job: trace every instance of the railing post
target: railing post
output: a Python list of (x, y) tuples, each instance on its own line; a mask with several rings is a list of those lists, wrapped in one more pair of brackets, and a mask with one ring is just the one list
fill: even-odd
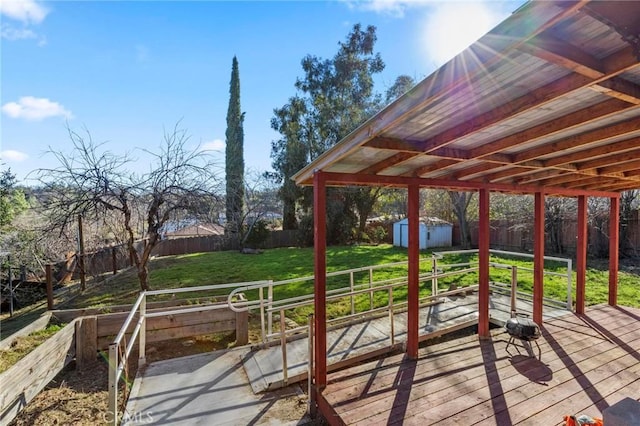
[(511, 317), (515, 317), (516, 315), (516, 304), (517, 282), (517, 266), (512, 266), (511, 287)]
[(108, 415), (112, 415), (112, 419), (108, 419), (110, 424), (114, 425), (118, 425), (118, 379), (117, 375), (119, 362), (118, 357), (118, 343), (111, 343), (109, 346), (109, 358), (108, 362), (109, 368), (109, 373), (108, 382), (109, 388)]
[(572, 261), (571, 259), (567, 259), (567, 310), (571, 311), (573, 310), (572, 301)]
[(268, 297), (267, 303), (268, 309), (268, 334), (271, 335), (273, 331), (272, 332), (273, 322), (273, 311), (271, 310), (273, 301), (273, 281), (269, 279), (268, 289), (268, 293), (267, 297)]
[(283, 382), (284, 386), (287, 386), (288, 380), (288, 376), (287, 353), (286, 328), (284, 309), (280, 309), (280, 329), (281, 339), (283, 374)]
[(54, 308), (53, 287), (52, 265), (50, 264), (45, 264), (46, 275), (46, 279), (47, 301), (47, 310), (53, 310)]
[(316, 397), (313, 384), (314, 384), (313, 376), (314, 366), (314, 315), (309, 313), (308, 320), (308, 325), (309, 329), (308, 338), (308, 349), (309, 353), (308, 360), (308, 394), (309, 398), (308, 409), (309, 414), (313, 419), (317, 413)]
[(369, 294), (370, 304), (370, 308), (372, 311), (374, 307), (373, 292), (372, 287), (373, 289), (373, 270), (370, 266), (369, 269), (369, 286), (370, 290)]
[(264, 297), (264, 291), (262, 286), (260, 286), (259, 289), (259, 302), (260, 312), (261, 328), (261, 332), (262, 342), (266, 344), (265, 325), (265, 318)]
[(143, 297), (140, 304), (139, 313), (139, 320), (141, 321), (141, 325), (139, 333), (139, 352), (138, 367), (143, 366), (146, 362), (146, 292), (143, 292)]
[(388, 299), (390, 327), (391, 346), (394, 346), (395, 342), (395, 333), (394, 320), (393, 297), (393, 288), (389, 286), (388, 293)]
[[(353, 293), (354, 289), (354, 274), (352, 270), (350, 273), (350, 292)], [(350, 297), (351, 307), (351, 314), (354, 315), (355, 313), (355, 302), (353, 294), (352, 293)]]
[(438, 271), (437, 258), (435, 254), (433, 254), (432, 257), (432, 296), (436, 296), (438, 292)]

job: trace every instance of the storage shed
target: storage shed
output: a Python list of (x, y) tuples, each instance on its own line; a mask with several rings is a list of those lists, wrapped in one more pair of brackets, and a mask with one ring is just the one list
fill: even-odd
[[(420, 218), (419, 231), (419, 247), (421, 250), (435, 247), (448, 247), (452, 246), (452, 224), (438, 218), (431, 217)], [(393, 224), (393, 246), (408, 247), (408, 219), (405, 218)]]

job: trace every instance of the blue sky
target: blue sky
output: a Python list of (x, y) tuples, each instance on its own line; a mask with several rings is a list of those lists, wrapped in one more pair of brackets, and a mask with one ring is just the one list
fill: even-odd
[(395, 0), (355, 1), (199, 1), (195, 2), (145, 1), (72, 1), (1, 0), (0, 153), (3, 168), (9, 167), (24, 184), (30, 170), (56, 166), (52, 156), (44, 153), (50, 148), (70, 152), (66, 124), (78, 131), (87, 128), (95, 142), (106, 142), (104, 148), (117, 153), (132, 152), (144, 168), (145, 156), (134, 147), (156, 151), (165, 129), (172, 128), (179, 120), (190, 136), (190, 143), (221, 151), (216, 155), (222, 163), (232, 57), (236, 55), (239, 61), (242, 111), (247, 112), (244, 125), (246, 168), (259, 172), (271, 169), (270, 142), (279, 136), (269, 128), (274, 108), (282, 106), (295, 92), (294, 82), (302, 73), (300, 61), (307, 53), (330, 59), (355, 23), (377, 26), (377, 48), (387, 66), (376, 81), (377, 90), (382, 92), (402, 73), (421, 80), (520, 6), (524, 1), (401, 1)]

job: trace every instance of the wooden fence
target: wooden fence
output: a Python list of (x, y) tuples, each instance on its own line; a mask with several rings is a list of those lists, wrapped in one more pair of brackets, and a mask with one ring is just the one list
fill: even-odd
[[(527, 252), (533, 252), (533, 223), (516, 222), (505, 220), (491, 220), (490, 225), (490, 242), (492, 247), (497, 248)], [(565, 218), (553, 223), (545, 223), (545, 252), (557, 254), (574, 254), (576, 250), (577, 238), (577, 222), (575, 218)], [(588, 251), (591, 257), (608, 257), (609, 227), (608, 217), (604, 216), (599, 218), (592, 219), (588, 226)], [(637, 215), (626, 223), (621, 223), (625, 240), (621, 242), (621, 251), (634, 251), (640, 248), (640, 222)], [(478, 222), (470, 222), (471, 244), (476, 247), (478, 243)], [(459, 227), (457, 222), (453, 228), (453, 245), (461, 245)]]
[(75, 336), (76, 325), (74, 320), (19, 361), (9, 369), (0, 374), (0, 422), (0, 426), (8, 425), (21, 409), (25, 406), (74, 358), (76, 353)]
[[(217, 251), (235, 250), (239, 248), (237, 243), (223, 235), (213, 235), (210, 236), (186, 237), (162, 240), (152, 251), (153, 256), (165, 256)], [(102, 274), (111, 273), (115, 274), (119, 270), (132, 266), (134, 266), (126, 245), (122, 244), (85, 254), (84, 259), (85, 272), (87, 276), (97, 276)], [(266, 249), (296, 246), (298, 242), (298, 230), (279, 230), (270, 232), (267, 239), (260, 247)], [(58, 262), (55, 266), (56, 272), (56, 278), (58, 282), (79, 279), (80, 271), (76, 261), (78, 256), (74, 253), (70, 253), (65, 261)], [(137, 241), (136, 247), (140, 252), (144, 247), (144, 241)]]

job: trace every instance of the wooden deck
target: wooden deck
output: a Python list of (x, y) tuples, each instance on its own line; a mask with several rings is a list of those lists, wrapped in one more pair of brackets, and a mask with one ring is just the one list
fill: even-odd
[[(493, 330), (491, 339), (480, 342), (477, 336), (470, 336), (420, 348), (419, 360), (406, 360), (403, 355), (391, 356), (330, 374), (328, 378), (329, 384), (321, 395), (320, 407), (330, 423), (356, 425), (388, 424), (451, 425), (503, 425), (518, 424), (553, 425), (560, 424), (566, 414), (586, 414), (600, 418), (604, 409), (626, 397), (640, 400), (640, 309), (599, 305), (589, 308), (584, 316), (569, 314), (546, 321), (539, 343), (541, 354), (540, 359), (529, 357), (524, 349), (517, 350), (512, 345), (506, 350), (508, 335), (500, 329)], [(538, 355), (536, 345), (533, 352)]]

